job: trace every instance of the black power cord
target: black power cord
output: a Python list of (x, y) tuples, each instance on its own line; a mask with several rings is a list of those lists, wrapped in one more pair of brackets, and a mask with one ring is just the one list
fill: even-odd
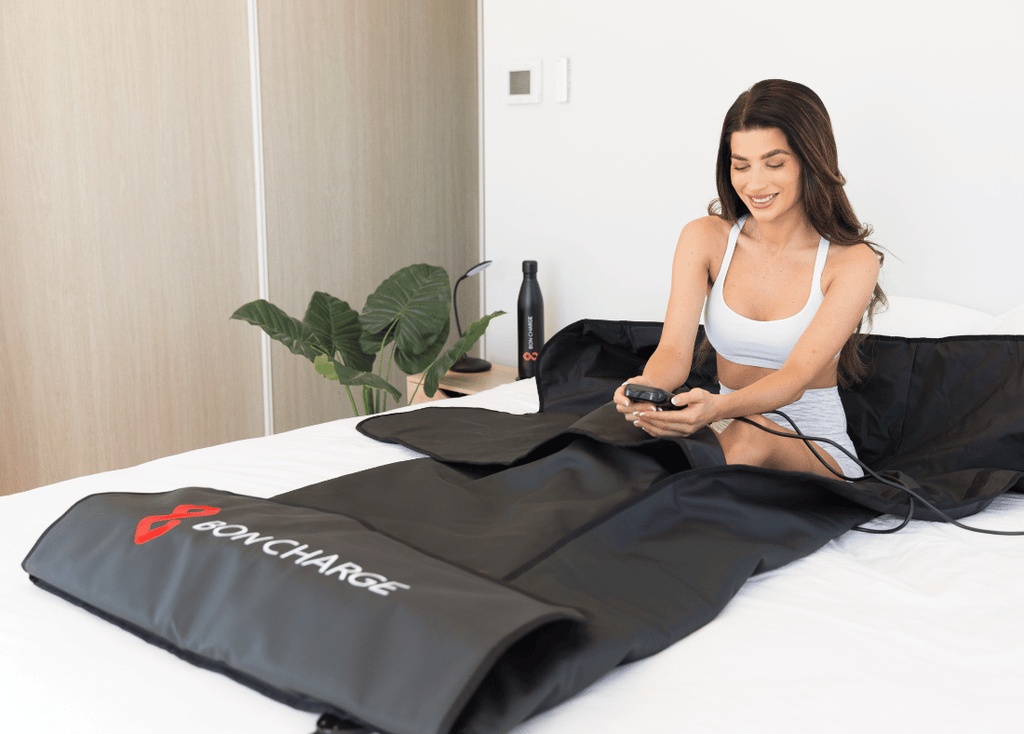
[[(872, 529), (859, 526), (852, 528), (858, 531), (876, 534), (890, 534), (898, 531), (907, 525), (912, 518), (916, 500), (947, 522), (966, 530), (979, 533), (1004, 536), (1024, 536), (1024, 531), (1003, 531), (986, 529), (969, 526), (961, 523), (940, 510), (936, 506), (902, 482), (882, 476), (870, 468), (856, 456), (832, 439), (820, 437), (811, 437), (804, 435), (794, 421), (782, 411), (776, 410), (764, 412), (779, 415), (791, 425), (795, 433), (787, 433), (771, 429), (747, 418), (739, 417), (735, 419), (756, 427), (770, 434), (791, 438), (801, 439), (824, 466), (841, 479), (852, 482), (863, 481), (869, 477), (881, 483), (906, 493), (909, 501), (908, 513), (899, 525), (888, 529)], [(865, 476), (857, 478), (849, 478), (832, 468), (819, 453), (811, 442), (826, 443), (839, 449), (864, 470)]]

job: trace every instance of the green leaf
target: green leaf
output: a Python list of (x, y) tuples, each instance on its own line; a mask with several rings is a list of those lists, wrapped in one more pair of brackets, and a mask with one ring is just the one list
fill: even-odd
[(484, 333), (489, 323), (492, 319), (505, 313), (499, 310), (471, 323), (466, 329), (462, 337), (448, 350), (442, 355), (426, 370), (423, 380), (423, 388), (426, 395), (430, 398), (437, 392), (440, 380), (451, 368), (459, 358), (466, 354)]
[[(406, 355), (413, 356), (422, 354), (434, 346), (438, 335), (448, 323), (451, 300), (450, 280), (444, 268), (423, 264), (404, 267), (384, 281), (367, 300), (360, 318), (365, 334), (382, 340), (389, 328), (394, 324), (393, 335), (397, 348)], [(361, 344), (365, 351), (370, 344), (364, 339)]]
[(311, 298), (304, 317), (303, 321), (312, 331), (318, 346), (323, 354), (328, 355), (333, 354), (328, 298), (327, 293), (315, 292)]
[(360, 346), (360, 338), (363, 334), (358, 312), (350, 308), (347, 303), (340, 301), (336, 304), (332, 304), (333, 349), (341, 354), (346, 366), (362, 371), (371, 371), (375, 360), (374, 354), (365, 352)]
[(394, 331), (389, 334), (385, 331), (373, 333), (367, 331), (363, 325), (363, 331), (359, 339), (359, 346), (362, 351), (369, 355), (374, 355), (381, 351), (384, 345), (383, 341), (387, 335), (387, 343), (391, 343), (394, 339)]
[(335, 369), (334, 364), (326, 355), (318, 355), (314, 360), (314, 367), (317, 373), (332, 381), (339, 381), (339, 377)]
[(396, 401), (400, 400), (402, 394), (399, 390), (379, 376), (371, 372), (359, 372), (344, 365), (337, 359), (331, 360), (325, 355), (318, 355), (314, 362), (314, 366), (317, 372), (329, 380), (338, 381), (343, 385), (354, 385), (364, 387), (364, 396), (366, 390), (383, 390), (394, 397)]
[(329, 355), (340, 351), (344, 364), (358, 371), (368, 371), (372, 368), (374, 357), (365, 353), (360, 347), (359, 342), (362, 331), (358, 312), (351, 308), (348, 303), (326, 293), (317, 291), (313, 294), (303, 320), (312, 330), (323, 347), (323, 352)]
[(434, 342), (421, 354), (410, 355), (395, 347), (394, 361), (401, 370), (407, 374), (416, 374), (426, 369), (440, 354), (448, 338), (450, 330), (450, 320), (438, 334)]
[(260, 327), (272, 338), (282, 343), (291, 351), (313, 361), (318, 354), (324, 353), (319, 346), (319, 341), (311, 328), (303, 322), (286, 314), (283, 310), (262, 298), (244, 305), (235, 311), (231, 318), (244, 321)]
[(348, 367), (341, 363), (337, 357), (331, 361), (338, 380), (342, 385), (354, 385), (363, 386), (365, 396), (365, 389), (382, 390), (393, 396), (396, 401), (401, 399), (401, 391), (379, 376), (371, 372), (361, 372)]

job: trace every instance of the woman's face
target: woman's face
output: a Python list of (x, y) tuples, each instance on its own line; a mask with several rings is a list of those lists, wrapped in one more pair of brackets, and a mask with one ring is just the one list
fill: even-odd
[(761, 222), (778, 221), (781, 217), (802, 211), (801, 169), (799, 160), (792, 151), (783, 133), (776, 128), (743, 131), (732, 133), (730, 141), (731, 155), (731, 181), (734, 189), (747, 206), (755, 220)]

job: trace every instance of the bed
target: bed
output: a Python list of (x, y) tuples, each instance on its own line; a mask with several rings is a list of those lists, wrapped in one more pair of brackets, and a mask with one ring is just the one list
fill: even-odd
[[(944, 524), (916, 521), (891, 537), (848, 532), (807, 557), (751, 579), (713, 622), (654, 656), (619, 667), (570, 700), (521, 724), (515, 732), (537, 734), (631, 730), (646, 732), (831, 731), (1017, 732), (1024, 729), (1024, 716), (1017, 705), (1024, 657), (1024, 539), (978, 535)], [(88, 476), (0, 499), (0, 671), (0, 730), (14, 732), (47, 729), (103, 733), (195, 731), (313, 732), (316, 716), (276, 702), (221, 675), (191, 665), (32, 585), (19, 565), (45, 529), (79, 499), (100, 492), (161, 492), (187, 486), (204, 486), (264, 498), (346, 474), (419, 456), (408, 448), (374, 441), (354, 430), (360, 419), (346, 419), (282, 434), (203, 449), (118, 471)], [(874, 332), (933, 337), (962, 333), (1024, 333), (1024, 306), (997, 317), (968, 309), (916, 299), (894, 298), (890, 312), (879, 318)], [(520, 414), (537, 411), (536, 386), (526, 381), (434, 405), (473, 406)], [(965, 522), (992, 529), (1024, 530), (1024, 496), (1011, 491)], [(873, 526), (893, 525), (893, 517), (880, 517)]]

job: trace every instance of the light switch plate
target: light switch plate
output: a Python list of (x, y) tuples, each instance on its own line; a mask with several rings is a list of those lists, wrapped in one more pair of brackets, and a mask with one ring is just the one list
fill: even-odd
[(520, 59), (509, 62), (506, 67), (504, 85), (506, 92), (506, 103), (511, 104), (536, 104), (542, 102), (542, 61), (538, 59)]

